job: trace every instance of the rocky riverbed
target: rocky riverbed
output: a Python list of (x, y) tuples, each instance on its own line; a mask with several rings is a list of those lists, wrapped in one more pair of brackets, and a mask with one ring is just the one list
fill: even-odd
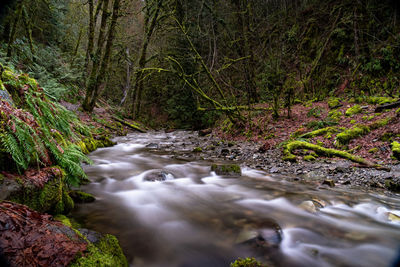
[(282, 161), (282, 148), (276, 148), (265, 151), (259, 143), (243, 141), (237, 142), (223, 140), (210, 134), (206, 136), (199, 136), (198, 132), (191, 132), (175, 142), (167, 144), (157, 144), (153, 143), (148, 145), (151, 149), (163, 151), (173, 151), (176, 158), (190, 161), (202, 159), (211, 160), (224, 160), (236, 163), (240, 165), (265, 171), (273, 176), (282, 176), (283, 179), (290, 179), (297, 182), (321, 184), (321, 186), (340, 186), (355, 187), (376, 190), (389, 190), (395, 192), (400, 190), (400, 164), (394, 165), (388, 165), (381, 169), (367, 168), (339, 158), (317, 158), (317, 160), (312, 162), (305, 161), (300, 159), (296, 162)]

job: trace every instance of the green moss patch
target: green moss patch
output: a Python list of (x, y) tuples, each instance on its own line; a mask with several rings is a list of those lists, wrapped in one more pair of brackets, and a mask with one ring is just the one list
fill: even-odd
[(87, 252), (84, 256), (79, 258), (69, 266), (74, 267), (81, 267), (104, 266), (114, 267), (116, 266), (121, 267), (128, 266), (127, 261), (116, 237), (108, 234), (107, 234), (98, 241), (99, 242), (91, 243), (87, 246)]
[(400, 160), (400, 143), (399, 143), (395, 141), (391, 143), (392, 151), (394, 159), (395, 157), (398, 160)]
[(72, 210), (74, 206), (74, 202), (69, 196), (64, 181), (64, 176), (61, 171), (52, 171), (52, 168), (36, 173), (34, 177), (46, 177), (43, 186), (34, 183), (29, 178), (15, 179), (7, 178), (7, 181), (2, 181), (7, 184), (6, 190), (9, 190), (8, 195), (4, 195), (4, 199), (23, 204), (37, 211), (55, 214), (67, 213)]
[(339, 98), (329, 98), (328, 100), (328, 104), (329, 108), (334, 109), (332, 108), (336, 108), (340, 105), (340, 101)]
[(346, 130), (340, 133), (336, 136), (336, 139), (339, 145), (347, 145), (351, 140), (361, 136), (369, 133), (370, 132), (370, 128), (368, 126), (360, 125), (347, 130)]
[(211, 171), (213, 171), (218, 175), (241, 176), (241, 169), (239, 165), (235, 164), (212, 164), (211, 169)]
[(247, 258), (241, 259), (243, 258), (238, 258), (236, 261), (230, 264), (230, 267), (265, 267), (267, 266), (259, 262), (254, 258)]
[(362, 109), (360, 105), (355, 105), (346, 110), (345, 115), (348, 116), (352, 116), (356, 114), (358, 114), (362, 112)]
[(390, 97), (383, 97), (371, 96), (367, 98), (367, 102), (368, 104), (377, 105), (375, 104), (381, 105), (394, 102), (397, 100)]

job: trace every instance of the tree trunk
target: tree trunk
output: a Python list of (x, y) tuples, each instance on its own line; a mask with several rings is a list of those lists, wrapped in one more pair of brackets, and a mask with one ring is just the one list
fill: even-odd
[(98, 70), (100, 66), (101, 62), (102, 54), (102, 47), (104, 42), (105, 36), (106, 24), (107, 26), (108, 10), (109, 0), (103, 0), (102, 16), (96, 52), (93, 59), (93, 66), (89, 78), (87, 87), (86, 94), (84, 101), (82, 105), (83, 109), (90, 112), (94, 109), (91, 106), (92, 101), (98, 97), (95, 94), (96, 89), (98, 86)]
[(23, 0), (22, 2), (21, 0), (17, 6), (17, 8), (15, 14), (14, 21), (12, 27), (11, 32), (9, 36), (7, 50), (7, 57), (10, 57), (12, 53), (12, 46), (14, 42), (17, 28), (17, 26), (21, 17), (22, 13)]
[[(111, 50), (113, 43), (115, 35), (115, 29), (117, 21), (119, 14), (120, 0), (114, 0), (113, 7), (112, 17), (110, 26), (108, 30), (107, 39), (104, 55), (101, 64), (100, 70), (97, 76), (96, 83), (94, 87), (93, 96), (89, 104), (89, 111), (93, 111), (97, 98), (99, 94), (99, 89), (103, 84), (105, 82), (106, 72), (107, 71), (111, 55)], [(106, 3), (109, 0), (105, 0)]]
[(142, 69), (145, 67), (146, 63), (147, 49), (150, 42), (151, 37), (157, 24), (158, 18), (162, 3), (162, 0), (157, 0), (155, 9), (154, 14), (151, 18), (150, 26), (148, 23), (150, 19), (151, 13), (150, 7), (147, 16), (144, 27), (145, 27), (145, 35), (143, 41), (140, 55), (138, 63), (138, 69), (135, 76), (134, 92), (133, 105), (133, 118), (137, 118), (139, 115), (141, 107), (141, 103), (143, 92), (143, 74)]
[(125, 102), (129, 91), (130, 91), (131, 83), (131, 69), (132, 63), (130, 59), (130, 52), (129, 48), (126, 48), (127, 65), (126, 68), (126, 81), (123, 93), (123, 97), (120, 103), (121, 107)]
[(85, 64), (85, 71), (86, 77), (89, 73), (89, 66), (90, 56), (93, 51), (94, 35), (94, 27), (95, 29), (94, 22), (93, 12), (94, 7), (93, 0), (88, 0), (89, 8), (89, 21), (88, 40), (88, 44), (86, 53)]

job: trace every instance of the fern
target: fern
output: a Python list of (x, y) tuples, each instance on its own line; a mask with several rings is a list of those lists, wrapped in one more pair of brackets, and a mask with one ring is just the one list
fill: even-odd
[(28, 167), (28, 163), (25, 158), (24, 156), (24, 152), (23, 150), (14, 136), (9, 132), (4, 132), (6, 133), (1, 134), (1, 137), (2, 143), (6, 150), (12, 157), (12, 158), (17, 165), (18, 168), (25, 169)]

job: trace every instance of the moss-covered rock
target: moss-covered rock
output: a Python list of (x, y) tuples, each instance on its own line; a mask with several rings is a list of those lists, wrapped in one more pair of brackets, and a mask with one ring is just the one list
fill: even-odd
[[(74, 202), (69, 196), (64, 181), (64, 175), (58, 168), (55, 167), (51, 168), (45, 168), (38, 172), (33, 174), (33, 178), (21, 176), (5, 177), (0, 183), (1, 190), (0, 191), (0, 199), (5, 200), (9, 200), (17, 203), (24, 204), (33, 209), (40, 212), (45, 212), (53, 214), (67, 213), (74, 208)], [(33, 179), (43, 179), (42, 185)]]
[(239, 165), (235, 164), (212, 164), (211, 169), (211, 171), (213, 171), (218, 175), (239, 176), (241, 175), (241, 169)]
[(114, 267), (116, 266), (121, 267), (128, 266), (126, 258), (122, 250), (116, 237), (112, 235), (106, 234), (94, 242), (88, 241), (87, 253), (73, 262), (70, 266), (73, 267), (81, 267), (104, 266)]
[(395, 157), (398, 160), (400, 160), (400, 143), (399, 143), (395, 141), (391, 143), (391, 146), (394, 159)]
[(115, 145), (116, 143), (110, 140), (111, 139), (107, 136), (100, 136), (97, 138), (89, 137), (85, 138), (78, 143), (78, 145), (81, 149), (81, 151), (85, 154), (89, 154), (89, 153), (94, 151), (99, 148), (108, 147)]
[(354, 115), (362, 112), (362, 107), (359, 105), (355, 105), (346, 110), (345, 115), (348, 116), (352, 116)]
[(59, 215), (54, 218), (61, 222), (65, 225), (69, 227), (81, 238), (87, 242), (87, 248), (84, 254), (77, 255), (76, 259), (68, 266), (79, 267), (105, 266), (114, 267), (123, 267), (128, 266), (126, 258), (122, 250), (116, 237), (112, 235), (108, 234), (103, 235), (103, 234), (90, 230), (81, 228), (76, 230), (74, 223), (70, 221), (70, 219), (63, 215)]
[(91, 194), (76, 190), (74, 190), (69, 192), (69, 196), (75, 201), (73, 202), (80, 203), (90, 203), (95, 201), (95, 197), (92, 195)]
[(239, 258), (234, 262), (230, 264), (230, 267), (265, 267), (268, 265), (265, 265), (259, 262), (254, 258), (243, 258), (245, 259)]
[(400, 184), (399, 180), (395, 180), (390, 178), (391, 179), (386, 179), (385, 182), (385, 187), (389, 190), (395, 192), (400, 192)]
[(367, 126), (363, 125), (359, 125), (344, 131), (340, 133), (336, 136), (336, 139), (338, 143), (338, 145), (347, 145), (351, 140), (369, 133), (370, 132), (370, 128)]

